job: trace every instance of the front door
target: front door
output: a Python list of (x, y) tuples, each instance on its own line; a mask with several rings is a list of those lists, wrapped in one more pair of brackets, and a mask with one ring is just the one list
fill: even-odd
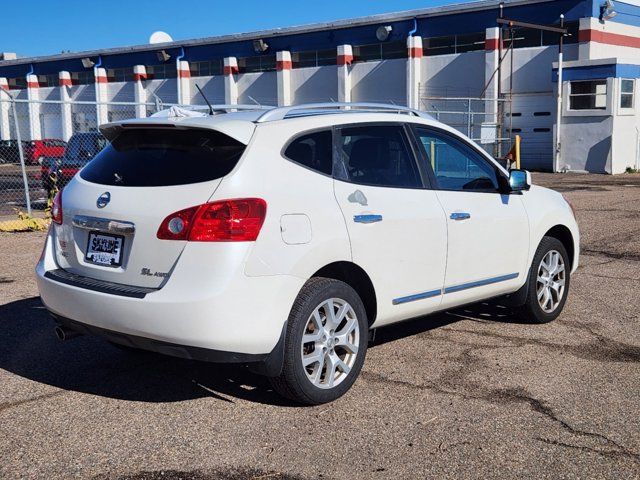
[(448, 241), (447, 265), (444, 288), (443, 307), (449, 307), (475, 301), (510, 292), (523, 284), (526, 274), (529, 243), (529, 228), (527, 216), (519, 194), (505, 194), (504, 185), (507, 179), (497, 166), (475, 147), (456, 135), (431, 128), (417, 127), (415, 131), (423, 150), (423, 156), (435, 184), (438, 198), (444, 210), (447, 219)]
[(353, 261), (364, 269), (370, 277), (376, 290), (378, 318), (375, 326), (434, 311), (440, 306), (446, 259), (446, 221), (435, 191), (425, 188), (428, 179), (418, 166), (405, 126), (397, 124), (359, 125), (337, 128), (336, 145), (337, 157), (334, 184), (335, 194), (344, 216), (351, 242)]

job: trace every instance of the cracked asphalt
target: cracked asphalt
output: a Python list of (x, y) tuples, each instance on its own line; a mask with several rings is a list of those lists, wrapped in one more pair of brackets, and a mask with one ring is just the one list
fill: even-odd
[(288, 404), (271, 391), (267, 382), (244, 369), (190, 362), (152, 354), (126, 353), (96, 338), (82, 337), (60, 344), (53, 336), (53, 324), (40, 304), (32, 273), (45, 235), (41, 234), (0, 234), (0, 478), (196, 479), (437, 478), (640, 478), (640, 175), (604, 176), (536, 174), (533, 181), (565, 192), (576, 208), (583, 238), (581, 267), (573, 277), (570, 296), (563, 316), (550, 325), (522, 325), (510, 310), (495, 305), (481, 304), (379, 330), (360, 377), (349, 394), (333, 404), (310, 408)]

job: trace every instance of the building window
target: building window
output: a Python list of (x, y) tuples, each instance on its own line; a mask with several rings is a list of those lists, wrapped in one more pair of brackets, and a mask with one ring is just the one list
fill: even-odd
[(398, 41), (396, 42), (390, 42), (374, 44), (355, 46), (353, 48), (354, 62), (378, 61), (382, 60), (391, 59), (405, 58), (408, 56), (407, 47), (404, 41)]
[(471, 33), (473, 34), (459, 35), (456, 36), (456, 41), (455, 45), (456, 53), (462, 53), (471, 51), (484, 50), (485, 48), (485, 40), (486, 34), (482, 33)]
[(109, 82), (124, 82), (133, 81), (133, 67), (128, 68), (108, 69), (107, 72), (107, 77)]
[(473, 33), (466, 34), (427, 38), (423, 38), (424, 52), (424, 56), (430, 56), (463, 53), (472, 51), (485, 50), (485, 33)]
[(634, 80), (630, 79), (621, 79), (620, 108), (625, 109), (632, 109), (634, 106)]
[(590, 80), (588, 81), (574, 81), (570, 83), (570, 97), (569, 106), (570, 110), (606, 110), (607, 106), (607, 80)]
[(218, 75), (222, 75), (223, 71), (223, 59), (215, 59), (217, 60), (194, 62), (190, 62), (189, 66), (191, 75), (193, 77), (211, 76)]
[(91, 84), (95, 83), (94, 75), (92, 70), (88, 71), (76, 72), (71, 72), (71, 79), (73, 85), (80, 85)]
[(273, 71), (276, 71), (276, 55), (262, 55), (264, 56), (244, 57), (238, 59), (238, 68), (241, 73), (249, 73)]
[(336, 49), (330, 49), (326, 50), (309, 51), (299, 52), (291, 52), (293, 67), (294, 68), (314, 67), (332, 65), (336, 65), (337, 52)]
[(173, 63), (167, 63), (167, 64), (148, 66), (146, 69), (148, 78), (153, 79), (161, 79), (176, 78), (177, 76), (176, 65)]
[(14, 89), (18, 90), (25, 89), (27, 85), (26, 84), (26, 78), (24, 77), (19, 77), (15, 78), (10, 78), (8, 79), (8, 83), (9, 89)]
[(57, 74), (50, 74), (46, 75), (38, 75), (38, 82), (40, 87), (55, 87), (59, 85), (59, 78)]

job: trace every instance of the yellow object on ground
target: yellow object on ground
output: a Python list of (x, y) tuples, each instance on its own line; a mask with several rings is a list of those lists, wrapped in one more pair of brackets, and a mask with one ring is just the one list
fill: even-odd
[(28, 215), (18, 211), (18, 218), (9, 220), (0, 221), (0, 232), (16, 232), (39, 231), (46, 230), (50, 224), (50, 219), (31, 217)]

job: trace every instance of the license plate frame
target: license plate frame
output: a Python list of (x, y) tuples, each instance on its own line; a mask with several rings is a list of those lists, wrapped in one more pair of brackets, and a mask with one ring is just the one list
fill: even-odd
[[(86, 262), (96, 265), (105, 267), (118, 268), (122, 266), (123, 258), (123, 253), (125, 242), (125, 237), (122, 235), (118, 235), (110, 233), (106, 233), (101, 231), (90, 231), (88, 235), (84, 258)], [(112, 239), (119, 243), (119, 245), (115, 246), (113, 252), (103, 252), (92, 250), (92, 240), (98, 236)], [(94, 256), (94, 255), (103, 253), (110, 255), (115, 255), (108, 264), (106, 261), (97, 261)]]

